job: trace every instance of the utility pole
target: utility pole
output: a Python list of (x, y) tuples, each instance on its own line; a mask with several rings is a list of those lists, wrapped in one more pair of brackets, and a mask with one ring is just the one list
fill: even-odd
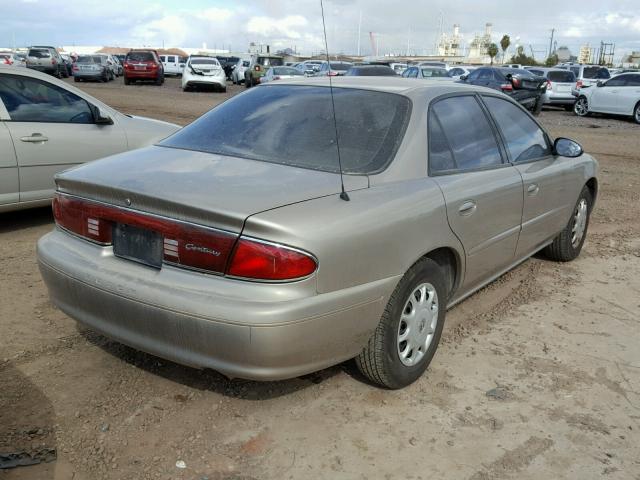
[(551, 56), (552, 54), (553, 42), (555, 30), (555, 28), (552, 28), (551, 30), (551, 34), (549, 48), (549, 52), (547, 58)]
[(360, 10), (359, 19), (358, 30), (357, 49), (357, 55), (361, 57), (361, 35), (362, 15), (362, 10)]

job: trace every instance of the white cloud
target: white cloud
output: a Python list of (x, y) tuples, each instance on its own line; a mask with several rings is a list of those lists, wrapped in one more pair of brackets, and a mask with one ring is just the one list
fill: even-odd
[(251, 17), (247, 23), (246, 28), (247, 32), (267, 37), (283, 37), (289, 39), (297, 39), (301, 38), (305, 28), (309, 22), (303, 15), (290, 15), (281, 19), (264, 16), (257, 16)]

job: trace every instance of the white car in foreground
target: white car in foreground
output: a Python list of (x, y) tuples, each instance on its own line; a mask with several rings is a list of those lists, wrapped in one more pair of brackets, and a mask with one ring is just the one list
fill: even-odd
[(122, 114), (82, 91), (49, 75), (34, 70), (0, 66), (0, 212), (50, 204), (55, 190), (54, 175), (71, 167), (100, 158), (153, 144), (179, 130), (180, 126), (156, 120)]
[(206, 86), (217, 88), (222, 92), (226, 92), (226, 75), (222, 67), (217, 58), (209, 56), (195, 55), (191, 55), (188, 60), (182, 74), (182, 90), (186, 91), (192, 88)]
[(578, 116), (585, 116), (594, 112), (631, 116), (636, 123), (640, 124), (640, 73), (624, 73), (611, 78), (605, 81), (601, 81), (594, 85), (587, 88), (582, 88), (579, 90), (578, 97), (574, 106), (574, 113)]

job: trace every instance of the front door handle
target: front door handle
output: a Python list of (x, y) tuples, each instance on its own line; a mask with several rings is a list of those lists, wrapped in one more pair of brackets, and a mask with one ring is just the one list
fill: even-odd
[(41, 133), (32, 133), (31, 136), (26, 136), (20, 137), (21, 142), (34, 143), (42, 143), (48, 141), (48, 137), (43, 136)]
[(539, 186), (536, 184), (530, 184), (527, 189), (527, 191), (528, 195), (533, 196), (537, 195), (537, 194), (539, 191)]
[(471, 200), (467, 201), (465, 201), (459, 208), (459, 214), (465, 216), (467, 216), (473, 214), (477, 208), (477, 206), (475, 202)]

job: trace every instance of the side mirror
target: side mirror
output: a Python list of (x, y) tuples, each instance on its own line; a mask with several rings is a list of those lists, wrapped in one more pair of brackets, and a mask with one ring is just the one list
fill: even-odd
[(599, 80), (596, 85), (598, 86), (596, 87), (603, 87), (605, 85), (603, 81)]
[(462, 81), (466, 81), (468, 77), (468, 75), (462, 75), (458, 78)]
[(583, 154), (583, 150), (580, 144), (570, 139), (559, 137), (554, 142), (554, 154), (557, 155), (570, 158), (575, 158), (580, 156)]
[(105, 112), (101, 110), (97, 107), (93, 107), (94, 113), (94, 120), (96, 125), (113, 125), (113, 119)]

